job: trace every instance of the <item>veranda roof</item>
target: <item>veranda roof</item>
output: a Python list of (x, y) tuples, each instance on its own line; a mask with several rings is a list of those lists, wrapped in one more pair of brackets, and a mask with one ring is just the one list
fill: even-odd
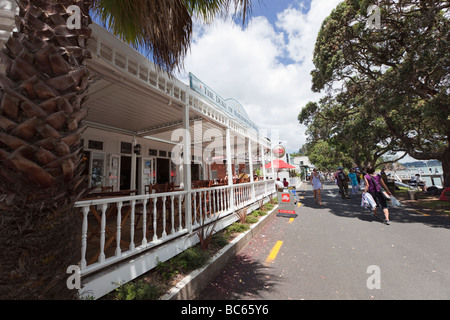
[[(87, 104), (89, 111), (86, 120), (89, 126), (117, 131), (138, 137), (143, 137), (162, 142), (173, 143), (171, 135), (175, 130), (183, 127), (183, 115), (185, 106), (189, 106), (189, 118), (192, 143), (202, 143), (204, 147), (209, 141), (204, 139), (206, 132), (211, 129), (219, 130), (225, 138), (225, 128), (230, 128), (241, 137), (262, 143), (266, 148), (270, 148), (270, 143), (267, 139), (258, 137), (258, 133), (253, 127), (245, 125), (205, 99), (187, 85), (176, 79), (156, 69), (155, 65), (138, 52), (95, 23), (90, 26), (93, 30), (92, 37), (88, 42), (88, 46), (92, 54), (92, 59), (88, 60), (88, 65), (93, 77), (93, 83), (90, 89), (90, 96)], [(201, 121), (201, 135), (198, 131), (199, 126), (195, 126), (195, 121)], [(258, 147), (254, 142), (251, 147), (256, 151)], [(245, 139), (241, 140), (235, 143), (245, 143)]]

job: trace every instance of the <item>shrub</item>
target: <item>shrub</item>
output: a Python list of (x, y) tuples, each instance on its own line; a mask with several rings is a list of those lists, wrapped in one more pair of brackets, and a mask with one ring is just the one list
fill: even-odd
[(225, 247), (229, 242), (224, 232), (219, 232), (213, 236), (212, 244), (219, 248)]
[(251, 224), (258, 222), (258, 218), (254, 216), (250, 215), (248, 217), (247, 215), (246, 222), (246, 223)]
[(245, 223), (247, 218), (247, 208), (242, 208), (242, 209), (237, 211), (236, 214), (237, 215), (240, 222), (241, 223)]
[(256, 216), (254, 217), (258, 217), (266, 215), (267, 213), (261, 210), (254, 210), (251, 215)]
[(209, 253), (198, 246), (194, 246), (187, 249), (181, 253), (169, 260), (165, 262), (158, 262), (157, 264), (156, 271), (166, 280), (171, 279), (178, 274), (184, 272), (189, 272), (196, 269), (201, 267), (207, 263), (210, 257)]
[(147, 282), (143, 280), (138, 281), (126, 283), (118, 287), (115, 291), (115, 298), (119, 300), (156, 300), (161, 296), (162, 292), (160, 288), (153, 284)]
[(239, 223), (241, 222), (236, 222), (226, 228), (225, 233), (228, 235), (230, 235), (234, 233), (241, 233), (246, 231), (250, 228), (247, 224)]

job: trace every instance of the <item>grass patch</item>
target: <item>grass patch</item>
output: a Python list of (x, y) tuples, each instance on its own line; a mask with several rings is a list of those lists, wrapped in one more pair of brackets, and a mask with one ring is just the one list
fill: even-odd
[(249, 224), (253, 224), (258, 222), (259, 220), (258, 218), (252, 215), (248, 215), (246, 218), (246, 223)]
[(266, 203), (264, 206), (264, 210), (267, 211), (268, 211), (272, 210), (275, 206), (277, 204)]
[(194, 246), (187, 249), (178, 255), (171, 259), (165, 262), (158, 262), (156, 269), (157, 272), (162, 275), (165, 280), (168, 280), (181, 273), (188, 273), (192, 271), (205, 265), (210, 260), (210, 255), (208, 251), (202, 249), (198, 246)]
[(255, 210), (250, 214), (255, 217), (260, 217), (266, 215), (267, 215), (267, 211), (261, 210)]
[(236, 222), (226, 228), (224, 232), (225, 234), (229, 236), (232, 234), (237, 233), (241, 233), (246, 231), (250, 229), (250, 226), (247, 224), (239, 222)]
[(443, 214), (450, 215), (450, 202), (444, 201), (440, 201), (439, 196), (428, 194), (417, 190), (417, 196), (418, 200), (411, 200), (408, 198), (407, 191), (411, 189), (403, 187), (398, 187), (400, 188), (395, 190), (394, 196), (399, 199), (402, 203), (406, 205), (410, 205), (419, 209), (419, 210), (423, 210), (427, 213), (432, 214)]
[(435, 200), (435, 199), (430, 200), (422, 199), (417, 202), (416, 205), (426, 210), (429, 210), (434, 212), (438, 214), (443, 214), (450, 215), (450, 203), (446, 201)]

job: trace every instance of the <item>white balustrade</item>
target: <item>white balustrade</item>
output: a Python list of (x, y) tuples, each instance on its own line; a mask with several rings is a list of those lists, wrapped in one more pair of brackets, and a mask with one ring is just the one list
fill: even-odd
[[(121, 197), (115, 198), (78, 201), (74, 206), (79, 208), (82, 217), (81, 236), (81, 258), (80, 263), (82, 276), (94, 272), (149, 249), (183, 235), (187, 234), (190, 229), (194, 233), (196, 229), (219, 218), (224, 217), (271, 194), (274, 189), (273, 180), (233, 185), (198, 189), (192, 189), (189, 195), (187, 191), (182, 191)], [(192, 219), (186, 219), (185, 200), (188, 196), (192, 197)], [(192, 221), (192, 227), (186, 226), (186, 221)], [(231, 204), (231, 195), (233, 195), (234, 200)], [(253, 186), (255, 191), (253, 198), (252, 193)], [(267, 194), (263, 190), (268, 190)]]

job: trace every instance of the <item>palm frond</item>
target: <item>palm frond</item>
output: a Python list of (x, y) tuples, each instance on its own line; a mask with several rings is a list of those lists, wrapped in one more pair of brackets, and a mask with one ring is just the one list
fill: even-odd
[(234, 14), (240, 18), (242, 18), (242, 22), (245, 24), (246, 18), (251, 11), (251, 7), (252, 1), (250, 0), (184, 0), (187, 9), (191, 15), (201, 19), (206, 22), (210, 22), (214, 20), (218, 15), (224, 15), (228, 14), (231, 8), (234, 8)]

